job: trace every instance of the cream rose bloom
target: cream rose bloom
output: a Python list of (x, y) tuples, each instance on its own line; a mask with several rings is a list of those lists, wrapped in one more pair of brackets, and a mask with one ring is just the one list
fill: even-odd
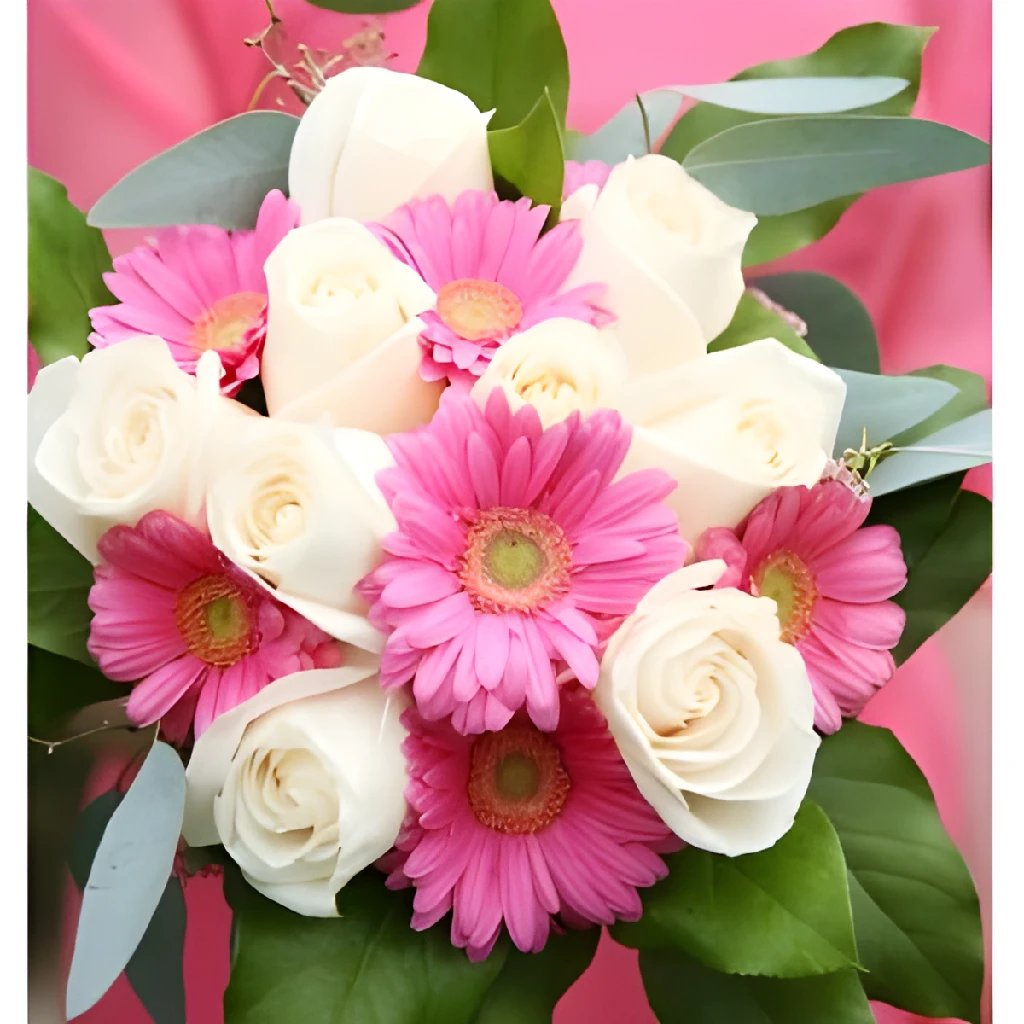
[(232, 561), (271, 587), (277, 598), (335, 637), (365, 650), (380, 651), (383, 637), (366, 619), (367, 605), (354, 591), (355, 584), (379, 562), (382, 538), (394, 528), (394, 520), (375, 482), (375, 472), (392, 464), (390, 452), (379, 435), (352, 429), (331, 429), (261, 417), (252, 419), (223, 449), (211, 478), (206, 501), (206, 518), (212, 541)]
[(269, 412), (272, 417), (309, 422), (327, 421), (336, 426), (353, 427), (386, 433), (408, 430), (429, 420), (439, 401), (441, 384), (420, 379), (419, 369), (421, 354), (417, 338), (423, 323), (416, 317), (434, 304), (435, 295), (414, 270), (399, 261), (366, 227), (353, 220), (336, 218), (291, 231), (272, 252), (265, 265), (268, 294), (268, 326), (261, 371)]
[(199, 521), (212, 438), (226, 436), (248, 417), (248, 410), (219, 394), (220, 363), (214, 352), (201, 358), (195, 378), (178, 368), (162, 338), (141, 336), (87, 353), (81, 361), (70, 356), (42, 369), (29, 396), (28, 498), (33, 507), (84, 556), (94, 563), (98, 560), (97, 541), (113, 525), (135, 522), (152, 509), (164, 509), (194, 524)]
[(385, 695), (370, 664), (302, 672), (278, 679), (241, 705), (217, 718), (197, 741), (189, 761), (183, 835), (192, 846), (222, 844), (252, 886), (279, 904), (305, 916), (336, 917), (335, 896), (352, 877), (393, 847), (405, 812), (405, 762), (400, 748), (405, 732), (398, 719), (403, 706), (399, 695)]
[(624, 464), (625, 471), (656, 467), (678, 480), (679, 487), (666, 499), (678, 516), (682, 534), (692, 546), (708, 526), (736, 526), (758, 502), (779, 487), (814, 484), (831, 456), (847, 387), (840, 376), (833, 371), (786, 348), (775, 339), (765, 339), (716, 353), (666, 372), (631, 381), (623, 405), (624, 414), (634, 427), (632, 444)]
[(732, 857), (769, 848), (788, 831), (808, 787), (819, 739), (813, 728), (813, 698), (805, 667), (798, 650), (780, 639), (775, 602), (729, 588), (700, 591), (720, 578), (724, 562), (701, 562), (677, 571), (656, 584), (611, 638), (594, 694), (639, 790), (678, 837), (697, 847)]
[(628, 368), (627, 361), (612, 329), (598, 329), (587, 323), (569, 318), (554, 318), (541, 323), (511, 338), (498, 349), (484, 373), (473, 386), (472, 395), (483, 406), (489, 393), (497, 386), (504, 391), (513, 410), (532, 403), (546, 427), (561, 421), (574, 411), (586, 413), (617, 404)]
[(616, 165), (596, 199), (589, 193), (585, 201), (572, 197), (566, 217), (578, 218), (583, 242), (581, 256), (567, 282), (567, 287), (592, 281), (604, 281), (608, 287), (604, 304), (616, 314), (618, 334), (635, 373), (657, 372), (704, 354), (708, 343), (729, 324), (744, 289), (740, 260), (748, 236), (756, 222), (754, 215), (729, 207), (666, 156), (651, 154)]
[(490, 115), (481, 113), (468, 97), (441, 84), (413, 75), (376, 67), (356, 67), (330, 78), (305, 112), (296, 131), (289, 161), (289, 189), (291, 198), (299, 204), (304, 225), (328, 217), (350, 217), (359, 220), (379, 220), (410, 199), (439, 194), (450, 201), (465, 190), (493, 188), (486, 129)]

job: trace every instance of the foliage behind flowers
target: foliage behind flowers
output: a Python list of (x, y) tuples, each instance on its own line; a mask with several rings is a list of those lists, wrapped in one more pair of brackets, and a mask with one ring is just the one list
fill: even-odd
[[(300, 85), (277, 54), (278, 23), (256, 41), (308, 108), (301, 118), (258, 110), (215, 125), (128, 174), (82, 219), (55, 182), (30, 170), (30, 336), (44, 363), (29, 399), (29, 684), (33, 733), (59, 737), (73, 714), (120, 691), (127, 726), (152, 733), (152, 749), (127, 792), (107, 794), (84, 810), (76, 878), (87, 884), (68, 989), (69, 1018), (93, 1006), (123, 968), (156, 1020), (182, 1020), (180, 861), (222, 865), (235, 923), (227, 1022), (288, 1021), (448, 1021), (544, 1020), (593, 955), (601, 926), (637, 949), (651, 1005), (664, 1021), (677, 1019), (676, 978), (709, 1021), (871, 1021), (870, 998), (926, 1015), (978, 1021), (982, 967), (977, 899), (964, 863), (941, 827), (927, 782), (890, 732), (851, 721), (900, 664), (965, 603), (990, 572), (990, 503), (961, 489), (964, 471), (990, 459), (990, 413), (973, 375), (947, 366), (904, 377), (880, 376), (871, 323), (840, 282), (789, 274), (759, 280), (749, 267), (820, 238), (861, 191), (985, 163), (987, 146), (949, 127), (910, 118), (927, 31), (905, 26), (853, 26), (797, 60), (751, 68), (729, 83), (672, 86), (638, 98), (589, 138), (566, 130), (569, 64), (549, 0), (447, 0), (435, 0), (418, 76), (387, 71), (379, 58), (306, 54)], [(842, 353), (816, 326), (823, 299), (856, 311), (857, 345)], [(97, 227), (167, 228), (110, 268)]]

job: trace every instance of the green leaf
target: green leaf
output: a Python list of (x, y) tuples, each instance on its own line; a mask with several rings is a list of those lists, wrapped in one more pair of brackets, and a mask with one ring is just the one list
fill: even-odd
[(738, 79), (720, 83), (701, 85), (675, 85), (668, 87), (680, 95), (733, 110), (760, 115), (788, 115), (838, 113), (861, 109), (880, 104), (902, 92), (909, 84), (908, 79), (883, 76), (825, 77), (807, 77)]
[(84, 890), (67, 989), (67, 1015), (69, 1020), (85, 1012), (103, 996), (135, 953), (163, 896), (170, 876), (180, 833), (185, 795), (184, 767), (177, 753), (165, 743), (155, 743), (123, 800), (112, 814), (100, 840)]
[[(186, 912), (181, 883), (173, 875), (168, 880), (163, 894), (143, 937), (124, 970), (128, 980), (155, 1024), (186, 1024), (183, 973), (183, 949), (186, 919)], [(111, 790), (94, 800), (79, 815), (69, 859), (71, 874), (80, 889), (84, 888), (103, 833), (110, 818), (122, 800), (122, 794)]]
[(299, 118), (279, 111), (253, 111), (234, 116), (204, 130), (154, 157), (130, 172), (102, 196), (89, 212), (88, 223), (103, 228), (163, 226), (185, 224), (210, 224), (230, 229), (253, 228), (262, 201), (273, 188), (287, 193), (288, 165), (292, 142)]
[(682, 162), (685, 169), (720, 198), (735, 207), (764, 215), (781, 215), (880, 186), (958, 171), (985, 164), (990, 157), (987, 143), (947, 125), (919, 119), (871, 116), (775, 118), (730, 128), (693, 149)]
[(225, 892), (235, 914), (232, 968), (225, 1000), (225, 1024), (279, 1024), (283, 1021), (306, 1021), (324, 1024), (471, 1024), (485, 993), (503, 966), (506, 948), (502, 943), (483, 963), (471, 964), (464, 951), (453, 947), (444, 923), (419, 934), (410, 928), (411, 892), (388, 892), (382, 873), (370, 868), (346, 885), (339, 895), (340, 919), (305, 918), (264, 898), (245, 883), (234, 869), (227, 872)]
[(817, 361), (817, 357), (808, 344), (775, 312), (761, 303), (746, 291), (742, 296), (730, 325), (708, 345), (708, 352), (716, 352), (766, 338), (774, 338), (796, 353)]
[(646, 994), (660, 1024), (825, 1024), (874, 1024), (875, 1019), (856, 972), (851, 970), (808, 978), (782, 979), (728, 975), (711, 970), (677, 952), (643, 950), (639, 959)]
[(569, 930), (564, 935), (550, 937), (542, 955), (522, 953), (514, 949), (509, 950), (499, 975), (487, 991), (479, 1011), (472, 1024), (550, 1024), (556, 1004), (577, 978), (586, 970), (594, 956), (601, 933), (597, 926), (583, 930)]
[(28, 642), (36, 647), (92, 666), (93, 662), (86, 647), (92, 614), (87, 603), (88, 593), (93, 583), (93, 567), (30, 507), (28, 511)]
[(839, 835), (847, 861), (859, 952), (867, 972), (861, 977), (868, 996), (924, 1016), (978, 1021), (983, 971), (983, 946), (978, 902), (971, 877), (958, 851), (945, 833), (926, 779), (892, 733), (885, 729), (848, 721), (840, 731), (824, 740), (817, 756), (810, 792), (829, 815)]
[[(831, 37), (817, 51), (788, 60), (760, 64), (739, 73), (736, 78), (741, 80), (801, 76), (851, 76), (890, 75), (907, 79), (910, 85), (891, 99), (859, 111), (865, 113), (906, 116), (911, 113), (919, 89), (922, 52), (934, 29), (914, 26), (892, 25), (876, 22), (844, 29)], [(744, 253), (744, 264), (749, 266), (767, 262), (812, 243), (829, 232), (856, 197), (851, 195), (813, 208), (777, 217), (762, 217), (749, 238)], [(699, 143), (736, 124), (747, 123), (759, 117), (701, 103), (686, 113), (679, 121), (661, 151), (680, 161)]]
[(126, 697), (128, 692), (126, 686), (111, 681), (95, 668), (54, 654), (30, 645), (28, 649), (28, 728), (32, 735), (46, 739), (55, 738), (56, 732), (68, 718), (88, 705)]
[(858, 297), (841, 282), (827, 275), (813, 272), (793, 272), (760, 277), (752, 283), (780, 305), (799, 316), (807, 325), (808, 331), (805, 340), (821, 361), (830, 367), (851, 369), (876, 374), (880, 372), (877, 338), (870, 316)]
[(969, 491), (960, 491), (953, 503), (949, 518), (926, 552), (918, 558), (909, 576), (907, 586), (893, 599), (906, 611), (906, 624), (900, 643), (892, 652), (898, 665), (906, 661), (922, 643), (935, 633), (964, 606), (990, 575), (992, 562), (992, 517), (991, 502), (982, 496)]
[(616, 925), (612, 932), (617, 940), (639, 949), (676, 949), (712, 968), (726, 973), (798, 977), (829, 973), (857, 966), (845, 865), (837, 836), (822, 809), (805, 800), (790, 831), (772, 847), (759, 853), (730, 858), (689, 847), (668, 858), (669, 876), (644, 894), (644, 914), (638, 922)]
[(29, 337), (43, 364), (49, 364), (69, 355), (81, 357), (89, 350), (88, 337), (91, 329), (89, 309), (115, 301), (100, 276), (113, 268), (101, 232), (87, 225), (85, 217), (68, 199), (65, 186), (30, 166), (28, 170), (28, 245)]
[(503, 182), (512, 187), (519, 195), (528, 196), (533, 202), (551, 206), (550, 219), (556, 219), (560, 205), (564, 172), (564, 157), (562, 137), (550, 94), (545, 90), (531, 111), (521, 123), (512, 127), (488, 132), (488, 143), (494, 173), (500, 189)]
[(984, 378), (979, 375), (957, 367), (940, 364), (912, 371), (913, 375), (943, 380), (957, 388), (958, 392), (948, 403), (928, 418), (893, 438), (894, 445), (910, 445), (949, 425), (965, 418), (988, 407), (987, 386)]
[(435, 0), (428, 16), (426, 46), (416, 73), (467, 94), (482, 111), (496, 110), (490, 125), (496, 130), (519, 124), (531, 111), (546, 88), (549, 92), (559, 127), (564, 127), (568, 96), (569, 72), (566, 47), (550, 0)]
[(385, 14), (405, 10), (418, 5), (423, 0), (309, 0), (313, 5), (325, 9), (341, 13), (358, 14)]

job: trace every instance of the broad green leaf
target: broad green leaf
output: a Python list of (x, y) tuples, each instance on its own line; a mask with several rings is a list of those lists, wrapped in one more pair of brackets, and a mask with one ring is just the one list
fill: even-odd
[[(185, 904), (181, 883), (173, 875), (168, 880), (163, 894), (143, 937), (124, 970), (127, 978), (155, 1024), (186, 1024), (183, 973), (183, 948), (186, 920)], [(84, 888), (103, 833), (111, 816), (122, 800), (122, 794), (111, 790), (96, 799), (79, 814), (69, 860), (71, 874), (80, 889)]]
[(669, 89), (658, 89), (643, 93), (629, 102), (608, 121), (592, 134), (579, 136), (567, 141), (568, 156), (576, 161), (600, 160), (611, 165), (621, 162), (630, 156), (642, 156), (648, 152), (647, 141), (643, 120), (643, 111), (646, 111), (649, 135), (652, 145), (661, 137), (679, 110), (681, 103), (680, 95)]
[(88, 337), (91, 330), (89, 309), (115, 301), (100, 276), (112, 269), (111, 260), (101, 233), (87, 224), (84, 214), (69, 202), (65, 186), (34, 168), (28, 168), (28, 243), (29, 337), (43, 364), (49, 364), (69, 355), (81, 357), (89, 350)]
[(750, 79), (736, 79), (721, 83), (701, 85), (675, 85), (667, 87), (683, 96), (737, 111), (763, 115), (784, 115), (840, 113), (872, 106), (883, 102), (902, 92), (909, 84), (908, 79), (883, 76), (859, 76), (855, 77), (806, 77)]
[[(816, 51), (793, 59), (764, 63), (740, 72), (735, 78), (740, 80), (806, 76), (895, 76), (907, 79), (909, 84), (902, 92), (884, 102), (862, 109), (860, 113), (906, 116), (911, 113), (920, 84), (922, 52), (934, 29), (923, 27), (885, 24), (876, 22), (851, 27), (834, 34)], [(750, 266), (767, 262), (812, 243), (830, 231), (856, 197), (851, 195), (813, 208), (777, 217), (762, 217), (749, 238), (744, 254), (744, 264)], [(680, 161), (699, 143), (734, 125), (746, 123), (761, 116), (732, 111), (706, 103), (700, 103), (680, 118), (661, 151)]]
[(358, 14), (385, 14), (404, 10), (414, 7), (423, 0), (309, 0), (312, 5), (341, 13)]
[(382, 873), (370, 868), (346, 885), (339, 895), (340, 919), (305, 918), (258, 895), (234, 870), (227, 871), (226, 894), (235, 914), (231, 979), (225, 994), (225, 1024), (281, 1024), (282, 1020), (324, 1024), (471, 1024), (485, 993), (502, 968), (508, 948), (501, 943), (483, 963), (471, 964), (463, 950), (452, 947), (447, 922), (419, 934), (410, 928), (411, 892), (388, 892)]
[(615, 925), (613, 933), (618, 942), (642, 949), (675, 949), (693, 957), (706, 966), (726, 973), (796, 977), (829, 973), (858, 966), (843, 856), (836, 833), (820, 808), (805, 800), (790, 831), (772, 847), (759, 853), (730, 858), (689, 847), (668, 858), (669, 876), (643, 894), (644, 914), (638, 922)]
[(34, 646), (92, 666), (93, 662), (86, 647), (92, 614), (87, 603), (88, 593), (93, 583), (93, 567), (30, 507), (28, 511), (28, 556), (27, 575), (28, 597), (28, 642)]
[(568, 59), (558, 20), (548, 0), (434, 0), (427, 22), (427, 41), (416, 73), (467, 94), (482, 111), (495, 110), (490, 126), (496, 130), (519, 124), (531, 111), (547, 87), (560, 129), (565, 123), (569, 81)]
[(837, 458), (847, 448), (860, 448), (865, 428), (869, 445), (881, 444), (907, 428), (922, 421), (946, 404), (956, 393), (955, 387), (944, 381), (911, 375), (895, 376), (864, 373), (839, 368), (838, 373), (847, 384), (847, 393), (834, 449)]
[(98, 200), (89, 213), (88, 223), (103, 228), (141, 227), (186, 224), (209, 224), (234, 229), (254, 227), (261, 202), (273, 188), (287, 192), (289, 154), (299, 118), (279, 111), (253, 111), (231, 117), (202, 131), (154, 157), (127, 174)]
[(762, 304), (750, 292), (745, 292), (742, 296), (729, 326), (708, 345), (708, 352), (716, 352), (766, 338), (774, 338), (796, 353), (814, 360), (818, 359), (810, 347), (776, 312)]
[(731, 128), (697, 146), (683, 159), (684, 168), (729, 205), (761, 215), (783, 215), (876, 187), (963, 170), (986, 163), (990, 157), (987, 143), (949, 126), (919, 119), (873, 116), (781, 117)]
[(30, 645), (28, 649), (28, 725), (30, 734), (43, 739), (57, 738), (57, 732), (70, 716), (91, 704), (127, 697), (129, 691), (126, 686), (109, 680), (95, 668)]
[(792, 272), (761, 277), (752, 282), (776, 302), (797, 315), (806, 323), (808, 331), (805, 340), (821, 361), (829, 367), (850, 369), (876, 374), (880, 372), (877, 338), (870, 316), (857, 296), (841, 282), (824, 274), (812, 272)]
[(900, 445), (893, 454), (886, 457), (870, 475), (870, 492), (879, 496), (923, 482), (988, 463), (992, 460), (991, 409), (984, 409), (931, 434), (910, 445)]
[(545, 91), (525, 119), (515, 126), (488, 132), (488, 143), (494, 173), (500, 187), (504, 181), (520, 195), (527, 196), (535, 202), (551, 206), (550, 220), (556, 219), (560, 205), (564, 172), (563, 145), (556, 113), (549, 94)]
[(185, 777), (181, 760), (173, 748), (159, 742), (154, 745), (120, 805), (114, 811), (100, 841), (85, 885), (67, 990), (67, 1015), (69, 1020), (85, 1012), (103, 996), (136, 951), (165, 892), (171, 872), (181, 827), (185, 794)]
[(577, 978), (586, 970), (593, 958), (601, 933), (597, 926), (582, 930), (569, 930), (563, 935), (550, 937), (541, 955), (522, 953), (514, 949), (509, 950), (499, 974), (486, 993), (479, 1011), (473, 1019), (473, 1024), (550, 1024), (556, 1004)]
[(990, 575), (992, 562), (992, 509), (990, 500), (972, 492), (960, 491), (952, 506), (949, 518), (926, 552), (917, 559), (906, 586), (894, 599), (906, 611), (906, 624), (900, 643), (892, 652), (898, 665), (906, 661), (922, 643), (935, 633), (964, 606)]
[(874, 1024), (875, 1019), (856, 971), (850, 970), (812, 977), (788, 979), (737, 976), (716, 972), (677, 952), (642, 950), (639, 959), (646, 994), (660, 1024), (819, 1024)]
[(866, 970), (861, 979), (869, 997), (927, 1016), (978, 1021), (983, 971), (983, 947), (978, 903), (971, 877), (958, 851), (945, 833), (925, 777), (889, 730), (848, 721), (840, 731), (824, 740), (817, 756), (810, 792), (828, 814), (839, 835), (846, 856), (859, 953)]
[(913, 444), (947, 426), (988, 407), (987, 387), (984, 377), (958, 367), (940, 364), (912, 371), (912, 375), (944, 380), (958, 389), (958, 393), (944, 406), (934, 414), (910, 429), (895, 436), (892, 440), (897, 445)]

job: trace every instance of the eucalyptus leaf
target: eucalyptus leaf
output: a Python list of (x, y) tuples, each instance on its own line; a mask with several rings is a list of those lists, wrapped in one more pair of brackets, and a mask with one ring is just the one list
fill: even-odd
[(948, 519), (925, 553), (917, 558), (905, 587), (894, 599), (906, 612), (906, 623), (900, 642), (892, 653), (898, 665), (903, 663), (965, 605), (990, 575), (992, 564), (992, 509), (990, 500), (972, 492), (960, 491), (952, 505)]
[(808, 325), (805, 340), (821, 361), (830, 367), (850, 369), (876, 374), (880, 372), (877, 338), (870, 316), (858, 297), (842, 283), (828, 275), (812, 272), (791, 272), (760, 277), (752, 282), (772, 299), (801, 318)]
[(641, 94), (629, 102), (616, 114), (592, 134), (581, 136), (567, 146), (571, 158), (578, 161), (599, 160), (609, 164), (619, 163), (631, 156), (641, 156), (649, 152), (640, 103), (647, 116), (649, 133), (652, 145), (662, 136), (680, 109), (681, 101), (679, 94), (669, 89), (656, 89)]
[(805, 800), (790, 831), (773, 846), (760, 852), (731, 858), (689, 847), (667, 858), (669, 876), (643, 894), (644, 914), (636, 923), (619, 923), (612, 929), (615, 939), (638, 949), (675, 949), (711, 968), (725, 973), (795, 977), (825, 974), (858, 966), (844, 861), (838, 838), (821, 808)]
[(72, 548), (34, 509), (28, 507), (28, 557), (27, 574), (28, 596), (28, 642), (36, 647), (93, 666), (86, 644), (92, 614), (87, 604), (88, 594), (93, 582), (92, 565)]
[(979, 375), (958, 367), (939, 364), (912, 371), (912, 375), (944, 380), (956, 387), (959, 391), (949, 402), (930, 417), (894, 437), (893, 443), (899, 445), (913, 444), (945, 427), (989, 407), (986, 380)]
[(472, 964), (463, 950), (452, 947), (448, 927), (442, 923), (419, 934), (410, 928), (411, 891), (391, 892), (385, 888), (383, 875), (371, 867), (347, 884), (339, 896), (340, 919), (303, 917), (264, 898), (244, 882), (236, 870), (227, 870), (225, 891), (235, 915), (231, 977), (224, 999), (225, 1024), (279, 1024), (283, 1021), (306, 1021), (318, 1024), (472, 1024), (487, 991), (503, 967), (508, 950), (502, 943), (482, 963)]
[(837, 369), (847, 386), (847, 392), (833, 453), (838, 457), (848, 448), (860, 448), (865, 428), (869, 445), (877, 445), (889, 440), (902, 431), (920, 422), (950, 401), (957, 393), (955, 386), (945, 381), (910, 375), (904, 376), (876, 375), (853, 370)]
[(101, 228), (147, 227), (186, 224), (210, 224), (230, 229), (253, 228), (264, 196), (275, 188), (287, 193), (289, 156), (299, 118), (279, 111), (252, 111), (232, 117), (204, 130), (154, 157), (130, 172), (102, 196), (89, 212), (88, 223)]
[(568, 59), (558, 20), (548, 0), (434, 0), (428, 17), (426, 45), (416, 74), (446, 85), (467, 95), (483, 111), (495, 111), (489, 126), (494, 129), (507, 128), (522, 123), (547, 88), (560, 130), (565, 124), (569, 82)]
[(885, 101), (902, 92), (909, 84), (908, 79), (884, 76), (832, 77), (821, 76), (785, 78), (738, 79), (721, 83), (701, 85), (675, 85), (668, 87), (683, 96), (733, 110), (764, 115), (782, 115), (839, 113), (871, 106)]
[(114, 301), (101, 276), (113, 268), (101, 232), (87, 225), (85, 217), (68, 199), (65, 187), (54, 179), (33, 168), (28, 168), (28, 244), (29, 338), (44, 365), (70, 355), (81, 357), (89, 350), (88, 338), (91, 328), (88, 310)]
[(774, 338), (791, 350), (813, 360), (818, 359), (808, 344), (782, 318), (778, 313), (762, 304), (748, 291), (742, 295), (732, 320), (726, 329), (709, 344), (708, 352), (717, 352), (766, 338)]
[(868, 478), (872, 495), (880, 496), (926, 481), (988, 463), (992, 458), (991, 422), (992, 414), (991, 409), (984, 409), (929, 435), (912, 445), (901, 445), (881, 462)]
[[(922, 51), (935, 29), (875, 22), (847, 28), (833, 35), (816, 51), (791, 59), (760, 64), (738, 73), (737, 80), (812, 76), (893, 76), (905, 78), (910, 83), (903, 91), (884, 102), (862, 109), (860, 113), (906, 116), (911, 113), (919, 89)], [(744, 264), (749, 266), (767, 262), (814, 242), (831, 230), (857, 196), (849, 196), (827, 202), (807, 210), (775, 217), (761, 217), (748, 240), (744, 253)], [(661, 151), (679, 161), (699, 143), (730, 127), (765, 117), (730, 110), (707, 103), (699, 103), (678, 120)]]
[(382, 14), (391, 13), (408, 9), (418, 5), (424, 0), (309, 0), (312, 5), (325, 9), (341, 13), (358, 14)]
[(920, 119), (872, 116), (775, 118), (730, 128), (695, 147), (683, 160), (684, 168), (720, 198), (735, 207), (763, 215), (781, 215), (877, 187), (971, 168), (989, 162), (989, 148), (986, 142), (946, 125)]
[(100, 841), (84, 891), (67, 990), (67, 1015), (69, 1020), (85, 1012), (103, 996), (136, 951), (163, 896), (171, 871), (181, 827), (185, 793), (184, 769), (177, 753), (165, 743), (156, 742), (120, 805), (114, 811)]
[(488, 132), (488, 142), (492, 165), (500, 189), (503, 182), (512, 187), (517, 195), (528, 196), (533, 202), (548, 205), (551, 209), (549, 220), (555, 221), (560, 207), (564, 174), (564, 158), (562, 138), (556, 113), (549, 93), (545, 90), (531, 111), (521, 123), (512, 127)]
[(642, 950), (638, 959), (647, 996), (660, 1024), (822, 1024), (874, 1024), (875, 1020), (856, 971), (850, 970), (806, 978), (784, 979), (738, 976), (716, 972), (677, 952)]
[[(124, 970), (128, 980), (155, 1024), (186, 1024), (183, 973), (183, 949), (186, 921), (186, 912), (181, 883), (173, 874), (168, 880), (163, 894), (143, 937)], [(84, 888), (103, 833), (111, 816), (122, 800), (122, 795), (116, 791), (110, 791), (95, 799), (79, 815), (69, 859), (71, 874), (80, 889)]]
[(828, 814), (840, 838), (848, 867), (858, 947), (866, 972), (860, 977), (868, 996), (921, 1015), (978, 1022), (984, 961), (978, 900), (967, 867), (942, 826), (927, 780), (889, 730), (849, 721), (838, 732), (824, 740), (817, 756), (810, 792)]
[(60, 729), (72, 715), (91, 704), (127, 697), (129, 691), (126, 686), (109, 680), (95, 668), (30, 645), (28, 651), (28, 729), (33, 736), (49, 739), (56, 737)]

